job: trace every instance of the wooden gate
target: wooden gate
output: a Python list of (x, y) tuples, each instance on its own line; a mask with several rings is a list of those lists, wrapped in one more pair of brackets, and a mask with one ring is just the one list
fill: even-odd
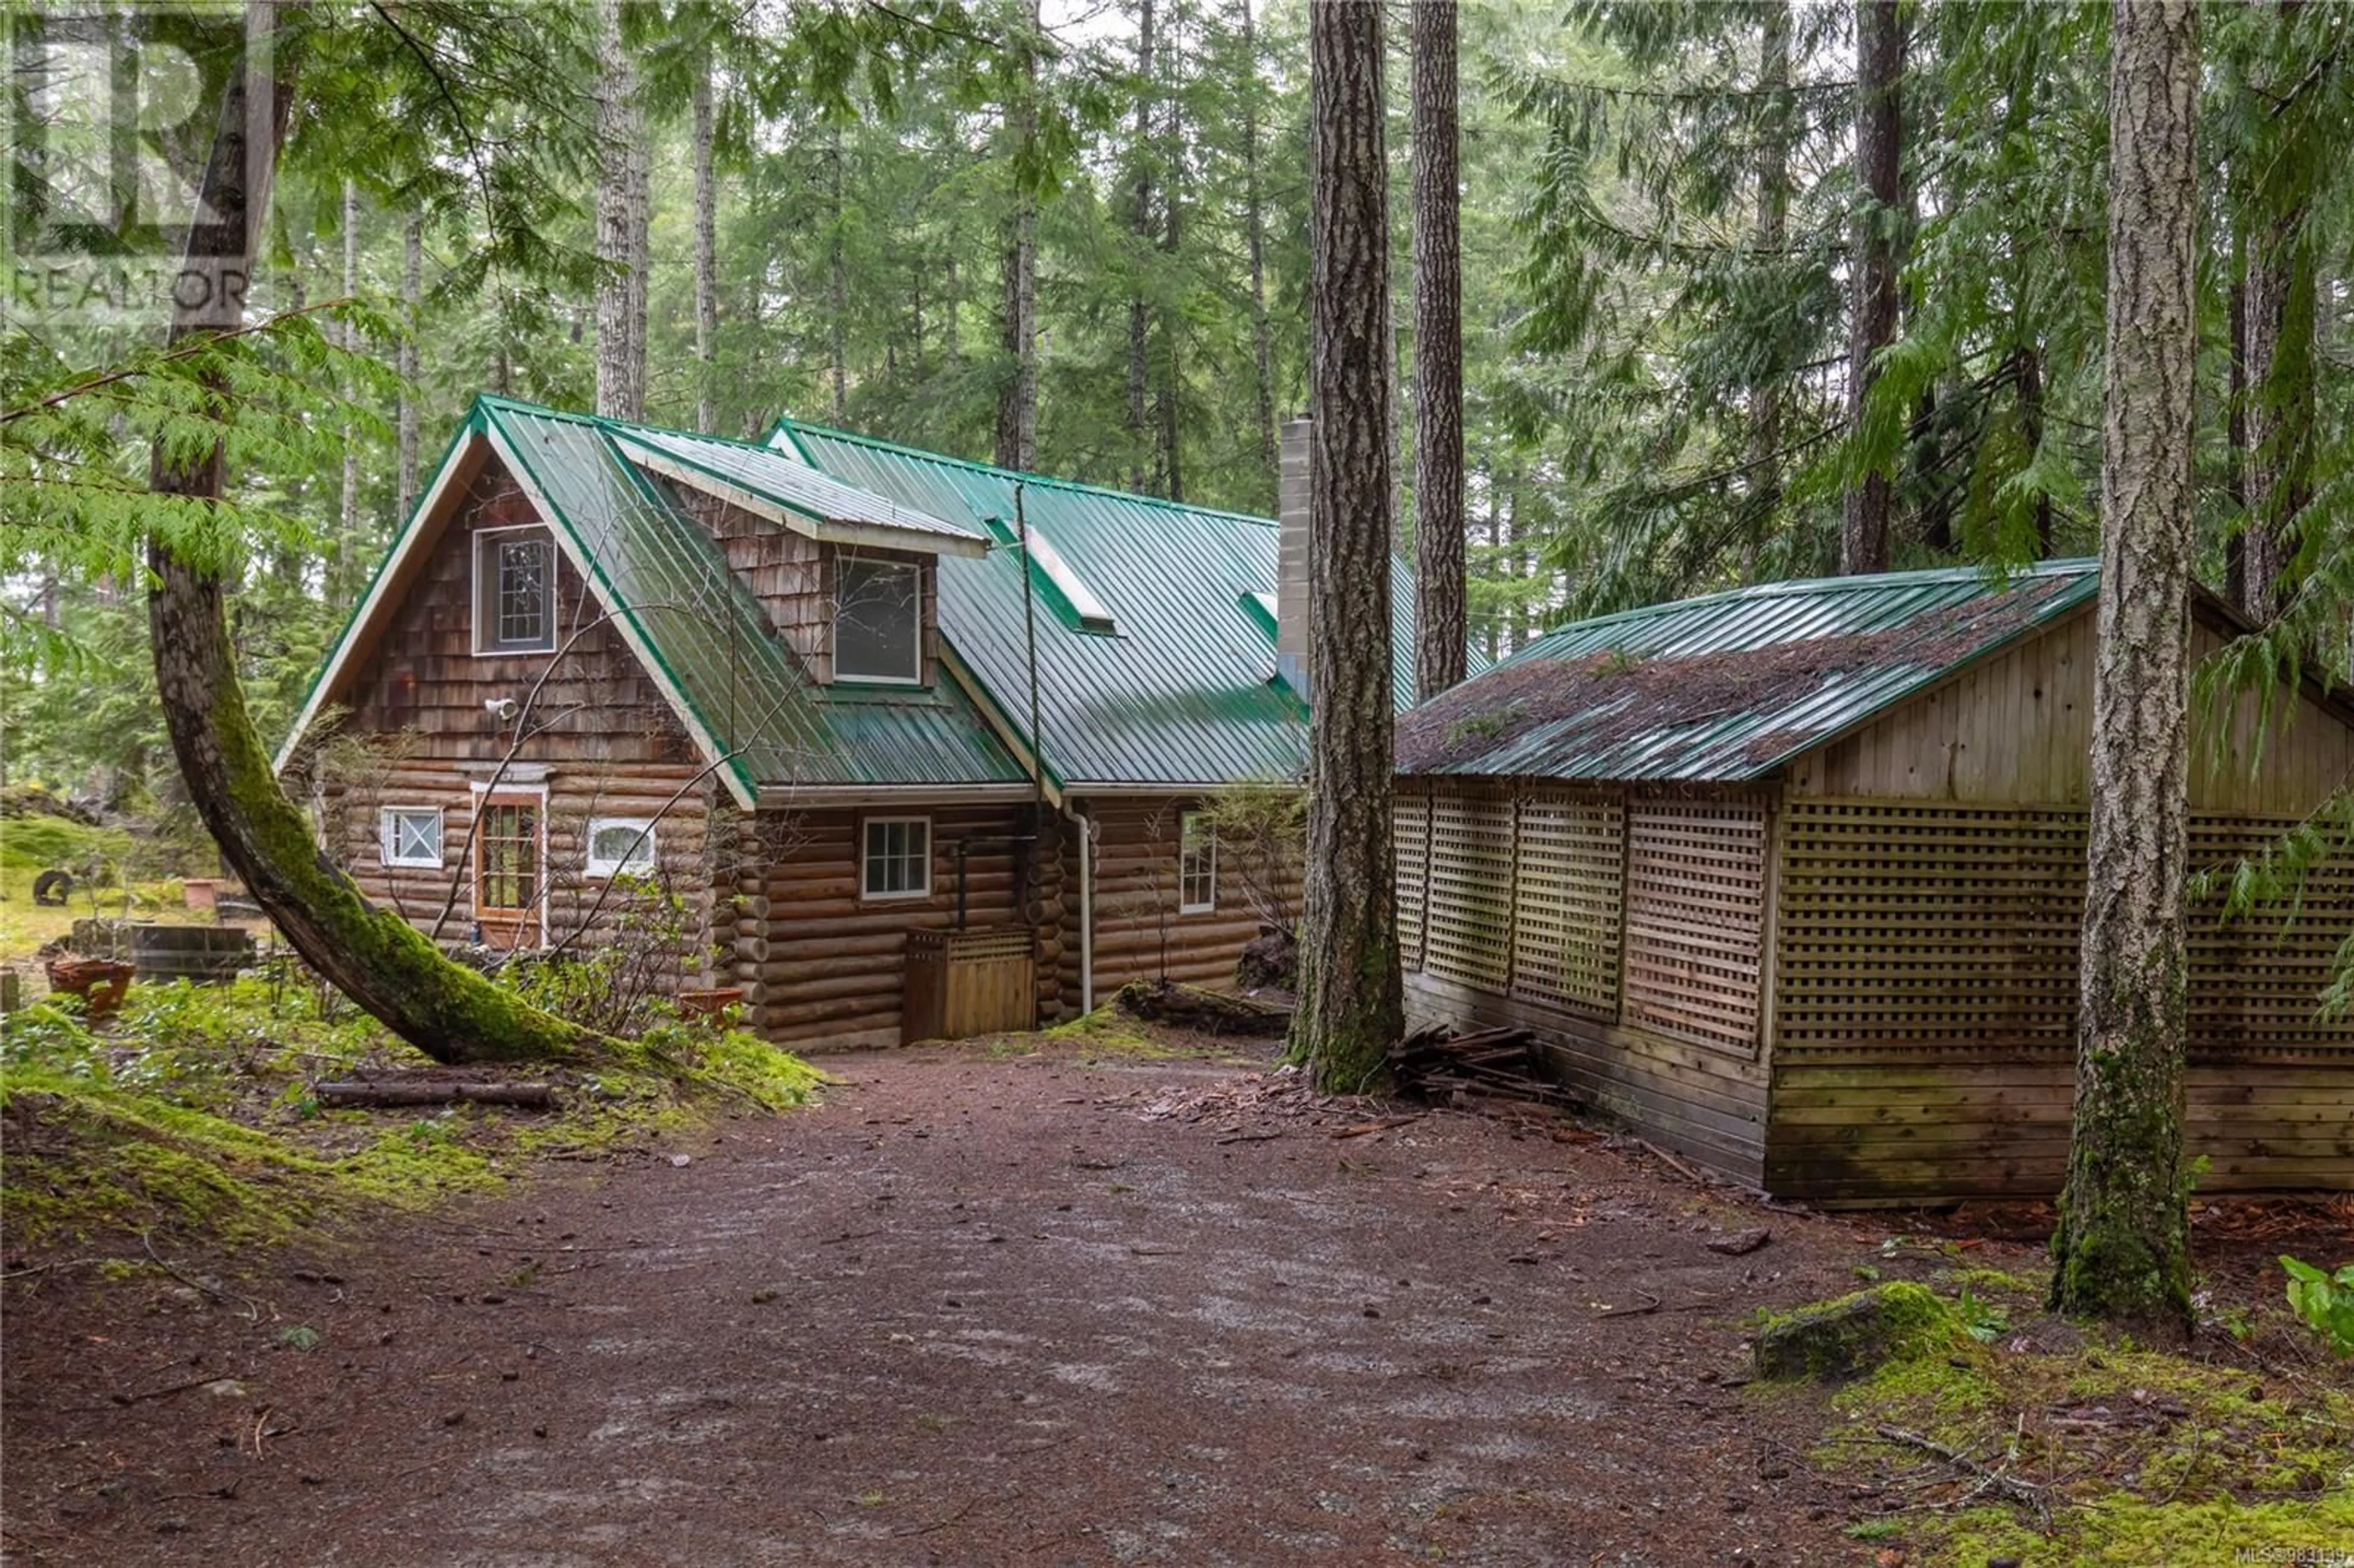
[(994, 1033), (1033, 1029), (1036, 1021), (1034, 932), (1024, 927), (991, 927), (955, 931), (912, 930), (907, 938), (902, 1044), (928, 1039), (960, 1039)]

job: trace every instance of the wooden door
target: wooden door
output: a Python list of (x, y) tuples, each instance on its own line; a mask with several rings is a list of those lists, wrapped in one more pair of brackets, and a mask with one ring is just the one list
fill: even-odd
[(545, 803), (539, 796), (493, 794), (482, 799), (475, 833), (474, 860), (475, 914), (486, 945), (509, 949), (538, 946), (542, 939), (546, 897)]

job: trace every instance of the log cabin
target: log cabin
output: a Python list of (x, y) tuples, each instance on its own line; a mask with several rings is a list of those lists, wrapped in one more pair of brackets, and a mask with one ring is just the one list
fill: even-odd
[[(1130, 978), (1225, 982), (1243, 946), (1296, 897), (1298, 865), (1222, 842), (1208, 808), (1239, 784), (1297, 790), (1306, 744), (1306, 427), (1287, 432), (1281, 523), (1005, 471), (787, 419), (758, 445), (482, 397), (474, 404), (315, 680), (277, 765), (315, 804), (323, 848), (372, 896), (442, 939), (507, 950), (580, 948), (662, 916), (676, 927), (676, 985), (740, 991), (747, 1025), (795, 1047), (871, 1044), (1026, 1028), (1089, 1010)], [(1413, 591), (1405, 563), (1393, 561), (1398, 705), (1410, 701)]]
[[(2053, 1194), (2063, 1178), (2072, 1106), (2092, 727), (2098, 563), (2059, 560), (2000, 582), (1970, 569), (1770, 584), (1565, 625), (1401, 721), (1396, 810), (1400, 913), (1410, 1012), (1421, 1022), (1529, 1025), (1557, 1076), (1670, 1149), (1772, 1195), (1853, 1206)], [(2297, 898), (2224, 920), (2221, 893), (2202, 892), (2191, 906), (2187, 1146), (2204, 1192), (2354, 1188), (2354, 1022), (2319, 1007), (2354, 923), (2354, 867), (2341, 853), (2312, 875)], [(2354, 774), (2354, 706), (2309, 683), (2264, 710), (2253, 695), (2201, 711), (2190, 794), (2192, 870), (2229, 875), (2344, 789)], [(2247, 630), (2222, 600), (2200, 592), (2187, 634), (2198, 658)]]

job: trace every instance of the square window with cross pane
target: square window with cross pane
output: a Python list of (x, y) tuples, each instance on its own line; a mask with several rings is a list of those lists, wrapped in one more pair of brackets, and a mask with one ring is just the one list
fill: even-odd
[(487, 529), (476, 535), (475, 579), (475, 651), (485, 653), (552, 652), (556, 645), (556, 546), (546, 528)]
[(925, 898), (929, 895), (931, 863), (930, 824), (928, 817), (867, 818), (863, 824), (862, 897), (871, 900)]
[(381, 858), (383, 865), (440, 868), (443, 863), (443, 814), (440, 807), (387, 806), (381, 810)]

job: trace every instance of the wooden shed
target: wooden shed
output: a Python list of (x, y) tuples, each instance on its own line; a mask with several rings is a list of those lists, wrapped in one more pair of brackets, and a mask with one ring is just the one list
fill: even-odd
[[(1571, 624), (1405, 718), (1399, 734), (1398, 888), (1409, 1009), (1419, 1020), (1530, 1024), (1561, 1077), (1682, 1155), (1776, 1195), (1852, 1205), (2052, 1194), (2063, 1176), (2071, 1109), (2087, 810), (2097, 563), (2050, 562), (2002, 584), (1964, 569), (1768, 585)], [(2354, 1189), (2354, 1021), (2322, 1017), (2317, 1002), (2354, 924), (2354, 867), (2339, 856), (2286, 908), (2224, 924), (2216, 898), (2192, 908), (2189, 1139), (2205, 1192)], [(2310, 687), (2278, 712), (2253, 774), (2254, 700), (2203, 722), (2190, 793), (2193, 871), (2260, 853), (2354, 777), (2354, 708)], [(2201, 595), (2189, 632), (2197, 655), (2241, 630), (2222, 602)]]

